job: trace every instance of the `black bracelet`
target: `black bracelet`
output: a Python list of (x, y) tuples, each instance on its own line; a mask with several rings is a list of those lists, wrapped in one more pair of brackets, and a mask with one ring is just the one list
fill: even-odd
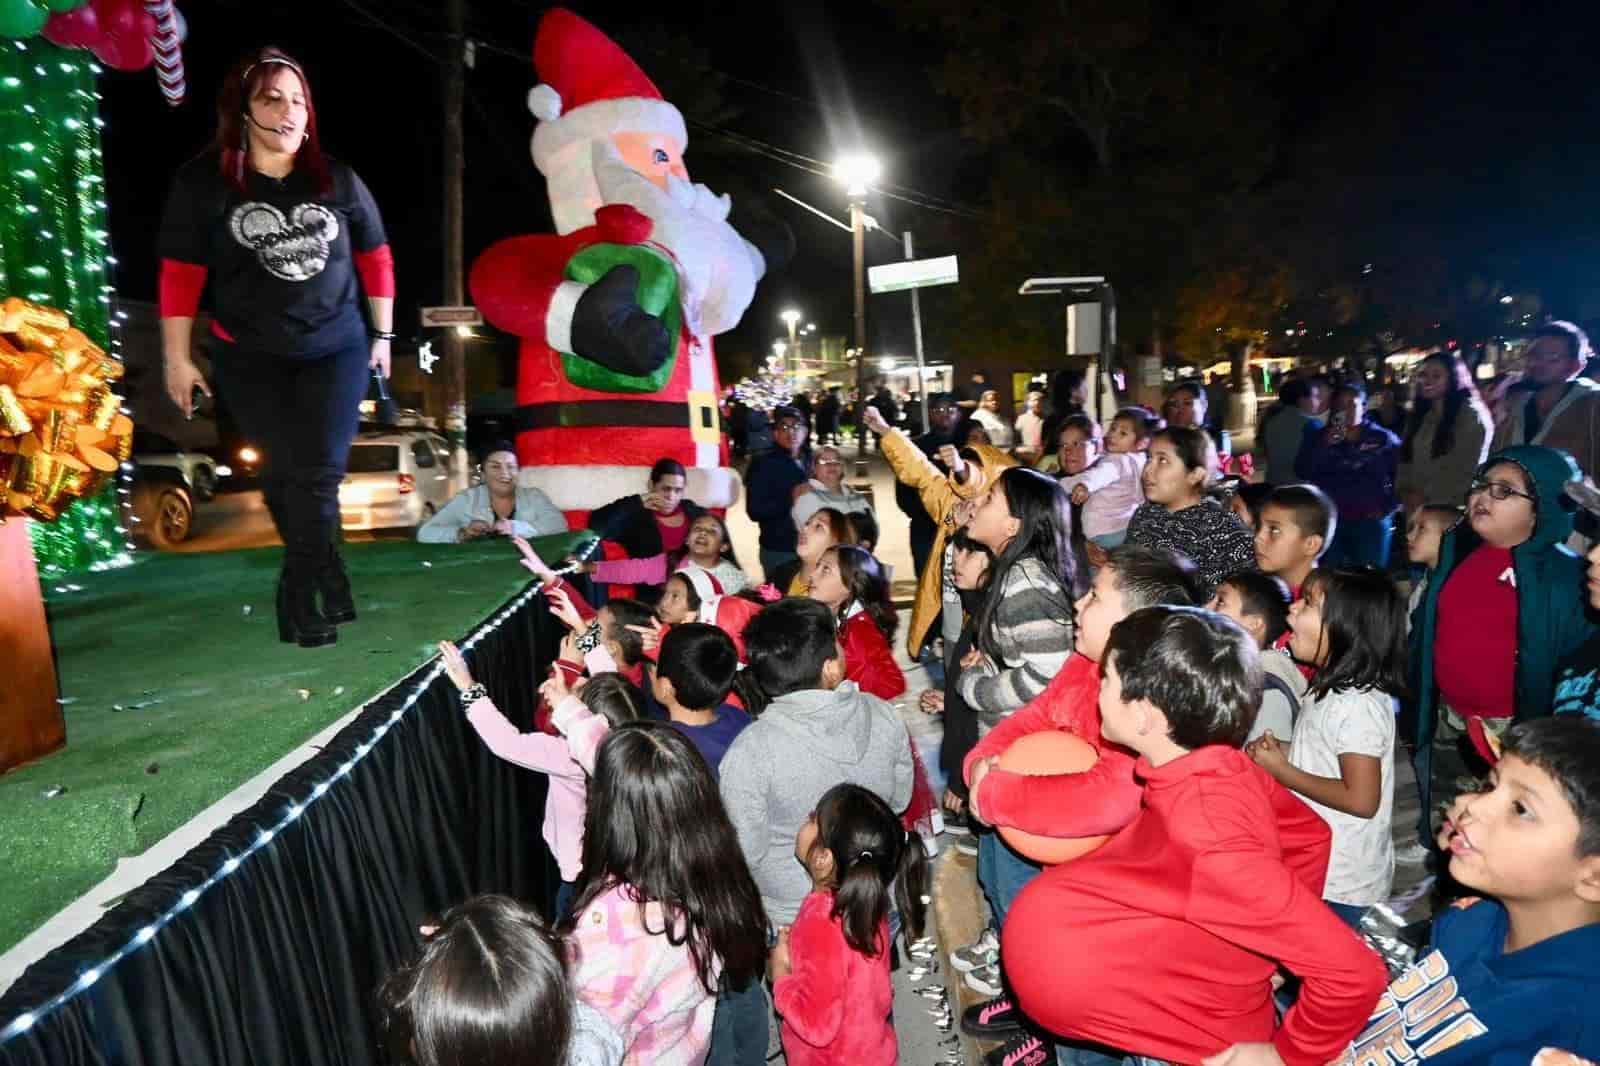
[(396, 334), (391, 331), (373, 330), (368, 332), (370, 337), (375, 340), (392, 341), (396, 339)]

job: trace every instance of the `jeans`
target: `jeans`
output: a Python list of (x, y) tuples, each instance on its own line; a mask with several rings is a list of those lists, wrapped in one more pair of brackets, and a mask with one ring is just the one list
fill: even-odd
[(1056, 1045), (1056, 1058), (1057, 1066), (1167, 1066), (1164, 1061), (1144, 1056), (1128, 1055), (1084, 1045)]
[(558, 889), (554, 901), (554, 909), (553, 924), (563, 921), (567, 916), (575, 897), (575, 882), (569, 881), (562, 881)]
[(759, 977), (751, 980), (745, 988), (730, 992), (725, 982), (717, 997), (706, 1066), (765, 1066), (769, 1039), (770, 1013), (763, 981)]
[(978, 842), (978, 879), (993, 912), (995, 927), (1002, 930), (1009, 907), (1026, 884), (1041, 872), (1041, 867), (1024, 858), (1004, 843), (996, 830), (982, 833)]
[(1392, 515), (1380, 518), (1339, 520), (1332, 543), (1319, 565), (1330, 567), (1369, 565), (1384, 569), (1388, 567), (1393, 531)]
[(359, 405), (367, 390), (370, 347), (364, 334), (355, 334), (344, 347), (324, 357), (302, 360), (243, 350), (231, 343), (217, 342), (213, 372), (219, 393), (240, 429), (262, 453), (261, 480), (263, 496), (284, 545), (286, 560), (310, 563), (337, 540), (340, 519), (338, 495), (359, 421)]
[(1364, 906), (1343, 904), (1325, 900), (1327, 906), (1348, 926), (1359, 933), (1361, 929), (1361, 920), (1369, 908)]

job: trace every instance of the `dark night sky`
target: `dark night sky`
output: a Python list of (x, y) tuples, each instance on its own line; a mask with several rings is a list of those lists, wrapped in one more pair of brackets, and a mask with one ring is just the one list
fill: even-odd
[[(1511, 254), (1561, 299), (1600, 293), (1600, 226), (1596, 222), (1600, 90), (1594, 76), (1593, 4), (1425, 3), (1408, 6), (1359, 0), (1343, 4), (1314, 65), (1284, 83), (1292, 127), (1278, 180), (1316, 183), (1336, 197), (1358, 197), (1364, 211)], [(195, 0), (187, 5), (190, 100), (175, 112), (164, 107), (150, 72), (107, 77), (105, 137), (114, 236), (124, 295), (148, 299), (154, 291), (153, 239), (170, 173), (210, 136), (212, 95), (228, 62), (249, 47), (273, 42), (302, 59), (312, 76), (325, 148), (351, 163), (372, 187), (385, 215), (399, 266), (402, 330), (415, 322), (414, 306), (439, 298), (439, 95), (436, 63), (421, 53), (441, 51), (439, 5), (431, 0), (361, 0), (408, 40), (377, 27), (345, 0)], [(723, 127), (804, 156), (826, 159), (859, 138), (886, 157), (889, 180), (934, 196), (976, 204), (984, 194), (985, 156), (960, 138), (955, 104), (935, 92), (930, 74), (944, 43), (905, 29), (887, 7), (858, 0), (819, 4), (688, 4), (669, 20), (643, 16), (693, 40), (718, 72)], [(542, 4), (479, 1), (473, 8), (471, 35), (516, 55), (483, 49), (467, 79), (468, 257), (497, 237), (550, 229), (542, 184), (527, 151), (533, 124), (523, 102), (535, 79), (526, 56)], [(775, 312), (794, 302), (828, 332), (849, 332), (849, 236), (777, 200), (800, 245), (795, 264), (766, 283), (743, 324), (720, 345), (762, 349), (783, 331)], [(694, 179), (740, 198), (778, 186), (843, 217), (843, 197), (831, 182), (692, 128), (688, 160)], [(875, 339), (881, 349), (909, 351), (905, 296), (872, 303)], [(934, 233), (948, 218), (902, 202), (878, 200), (869, 207), (889, 228)], [(635, 55), (665, 91), (698, 89), (711, 77), (658, 54)], [(574, 8), (620, 38), (642, 24), (637, 6), (578, 2)], [(900, 257), (888, 239), (868, 235), (869, 262)], [(929, 346), (947, 352), (960, 339), (933, 337)], [(921, 241), (918, 255), (954, 251)], [(1600, 317), (1599, 307), (1555, 309)]]

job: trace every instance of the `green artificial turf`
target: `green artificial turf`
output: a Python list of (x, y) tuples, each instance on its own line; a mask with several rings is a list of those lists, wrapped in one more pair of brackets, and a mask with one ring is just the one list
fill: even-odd
[[(528, 576), (505, 541), (461, 545), (378, 542), (347, 545), (345, 552), (361, 618), (341, 628), (337, 646), (308, 650), (278, 642), (273, 598), (280, 548), (211, 554), (146, 554), (125, 570), (83, 575), (46, 590), (67, 726), (67, 748), (0, 778), (0, 951), (6, 950), (111, 872), (119, 858), (142, 852), (348, 711), (377, 695), (434, 655), (438, 639), (458, 639), (527, 585)], [(542, 539), (534, 544), (544, 558), (559, 559), (580, 533)]]

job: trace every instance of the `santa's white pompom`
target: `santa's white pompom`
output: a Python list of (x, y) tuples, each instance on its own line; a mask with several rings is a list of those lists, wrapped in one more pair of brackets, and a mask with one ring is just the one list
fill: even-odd
[(540, 121), (551, 121), (560, 117), (562, 113), (562, 101), (559, 93), (548, 84), (539, 84), (528, 93), (527, 103), (529, 111)]

